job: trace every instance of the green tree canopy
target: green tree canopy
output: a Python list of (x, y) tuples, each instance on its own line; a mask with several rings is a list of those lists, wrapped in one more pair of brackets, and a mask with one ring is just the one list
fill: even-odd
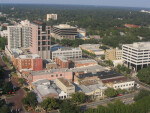
[(150, 84), (150, 66), (146, 67), (148, 68), (144, 68), (140, 70), (139, 71), (137, 75), (137, 77), (138, 77), (140, 81), (147, 83), (145, 84)]
[(112, 88), (107, 88), (104, 92), (104, 94), (108, 97), (113, 97), (118, 95), (116, 94), (118, 94), (116, 90)]
[(26, 97), (22, 99), (22, 103), (25, 105), (31, 106), (31, 107), (35, 108), (37, 106), (38, 102), (36, 96), (37, 95), (33, 92), (29, 92), (29, 94), (28, 92)]
[(47, 111), (52, 111), (50, 110), (57, 109), (58, 108), (60, 103), (58, 102), (60, 101), (54, 98), (48, 98), (44, 100), (41, 104), (42, 108)]

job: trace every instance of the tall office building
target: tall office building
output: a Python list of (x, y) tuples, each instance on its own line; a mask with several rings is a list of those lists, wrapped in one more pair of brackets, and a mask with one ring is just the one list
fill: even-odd
[(20, 24), (13, 26), (9, 26), (7, 27), (8, 33), (8, 49), (14, 48), (18, 48), (22, 47), (24, 48), (28, 48), (30, 44), (31, 34), (31, 27), (29, 25), (27, 19), (26, 21), (22, 21), (21, 24)]
[(53, 26), (52, 32), (52, 36), (57, 39), (61, 40), (62, 39), (75, 39), (77, 37), (78, 33), (77, 32), (77, 28), (66, 24), (59, 24), (61, 25), (57, 25)]
[(44, 59), (50, 59), (50, 44), (51, 46), (50, 41), (50, 26), (46, 26), (44, 23), (37, 21), (33, 21), (35, 22), (31, 23), (32, 33), (32, 35), (30, 43), (30, 50), (33, 54), (37, 54), (39, 55)]
[(50, 19), (55, 20), (57, 20), (57, 14), (47, 14), (47, 16), (46, 20), (49, 21)]
[(123, 53), (122, 58), (125, 64), (127, 64), (129, 68), (135, 69), (135, 71), (137, 71), (142, 68), (145, 67), (147, 67), (150, 63), (150, 42), (138, 42), (136, 43), (130, 44), (126, 44), (122, 46)]

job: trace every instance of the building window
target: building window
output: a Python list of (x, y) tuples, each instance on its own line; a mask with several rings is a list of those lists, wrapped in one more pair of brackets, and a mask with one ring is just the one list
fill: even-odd
[(38, 47), (38, 51), (40, 51), (40, 47)]
[(42, 41), (42, 45), (46, 45), (46, 42), (44, 41)]
[(42, 47), (42, 50), (46, 50), (46, 48), (44, 47)]
[(40, 36), (38, 36), (38, 40), (40, 40)]
[(54, 75), (51, 75), (51, 77), (54, 77)]
[(62, 74), (59, 75), (62, 76)]
[(46, 37), (44, 36), (42, 36), (42, 40), (46, 40)]
[(56, 77), (58, 77), (58, 74), (56, 74)]

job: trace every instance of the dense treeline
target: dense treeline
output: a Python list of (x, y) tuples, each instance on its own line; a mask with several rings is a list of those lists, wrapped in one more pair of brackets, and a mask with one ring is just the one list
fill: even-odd
[[(87, 30), (87, 35), (99, 35), (103, 38), (102, 42), (107, 45), (114, 47), (117, 47), (125, 43), (130, 43), (138, 41), (149, 41), (150, 39), (150, 31), (149, 27), (150, 23), (150, 14), (142, 13), (141, 14), (140, 9), (123, 8), (105, 7), (84, 6), (78, 6), (58, 5), (3, 5), (2, 12), (7, 13), (9, 18), (10, 17), (15, 18), (15, 20), (19, 21), (24, 19), (28, 19), (31, 21), (35, 20), (46, 21), (46, 14), (53, 13), (57, 13), (58, 15), (58, 19), (57, 21), (51, 20), (45, 23), (52, 26), (58, 24), (63, 24), (65, 23), (84, 28)], [(124, 25), (125, 23), (132, 24), (140, 25), (143, 27), (141, 28), (132, 28), (134, 29), (125, 28)], [(140, 39), (136, 36), (140, 36), (144, 38)], [(9, 10), (13, 7), (16, 8), (13, 10)], [(120, 32), (124, 34), (120, 36)]]

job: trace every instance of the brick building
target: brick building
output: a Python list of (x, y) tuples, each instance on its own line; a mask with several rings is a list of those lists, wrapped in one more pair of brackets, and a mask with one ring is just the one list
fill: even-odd
[(73, 72), (70, 70), (63, 68), (65, 69), (55, 69), (47, 70), (37, 71), (23, 72), (22, 75), (26, 80), (27, 78), (28, 83), (37, 81), (38, 80), (42, 79), (55, 80), (57, 78), (64, 78), (70, 81), (72, 81), (73, 77)]
[(17, 65), (18, 66), (14, 66), (17, 67), (18, 71), (20, 72), (28, 70), (37, 71), (44, 69), (43, 68), (43, 60), (39, 55), (35, 54), (31, 54), (27, 55), (20, 55), (17, 59), (17, 61), (14, 60)]

